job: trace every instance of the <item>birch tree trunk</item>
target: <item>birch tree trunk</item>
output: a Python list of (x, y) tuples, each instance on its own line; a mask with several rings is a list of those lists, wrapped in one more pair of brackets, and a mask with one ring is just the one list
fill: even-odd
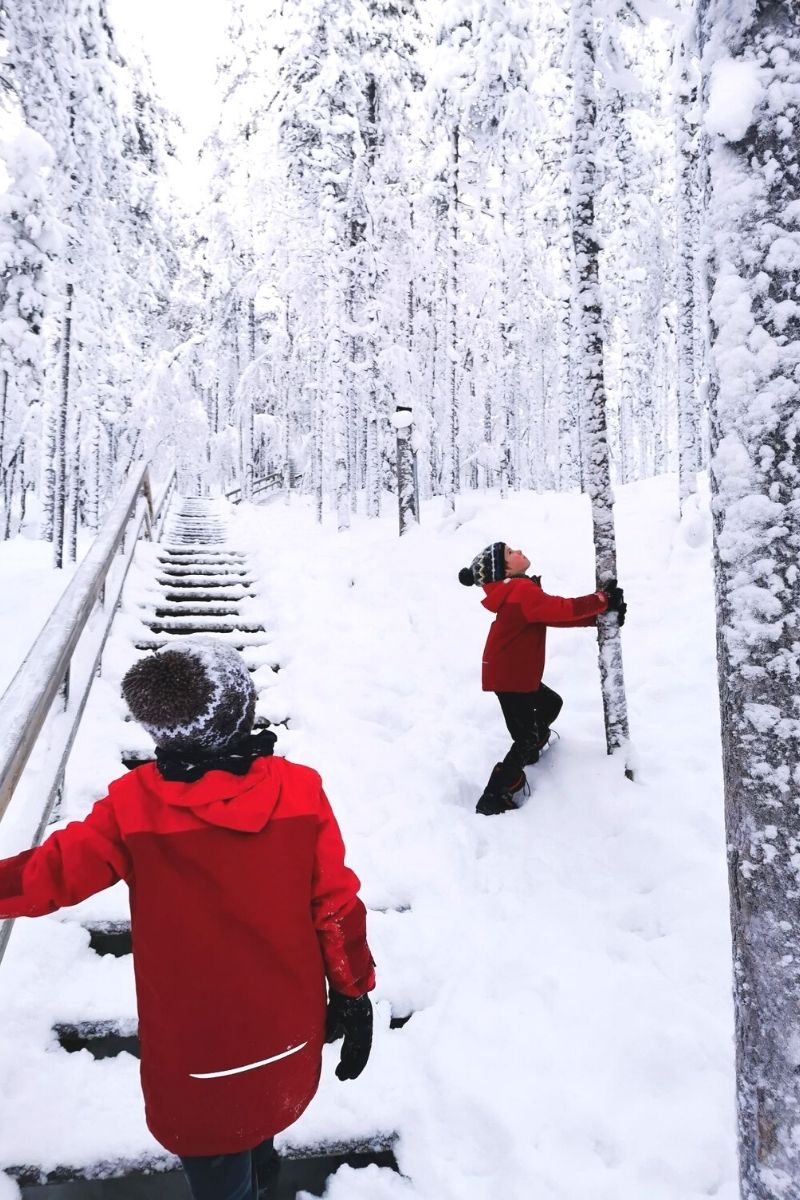
[[(559, 485), (562, 491), (581, 485), (580, 442), (579, 407), (577, 403), (573, 365), (574, 322), (572, 308), (574, 300), (574, 247), (567, 215), (570, 211), (571, 197), (566, 195), (563, 220), (559, 217), (559, 224), (563, 232), (557, 243), (563, 274), (558, 302), (557, 330), (558, 336)], [(565, 171), (563, 177), (566, 183), (568, 177)]]
[(0, 370), (0, 480), (2, 484), (2, 492), (3, 504), (5, 509), (3, 531), (3, 539), (8, 540), (11, 535), (11, 512), (13, 504), (12, 467), (13, 460), (8, 462), (9, 457), (6, 453), (5, 441), (7, 414), (7, 404), (9, 385), (9, 376), (7, 370)]
[[(323, 327), (325, 331), (325, 366), (322, 389), (317, 402), (333, 415), (333, 441), (334, 495), (338, 531), (344, 531), (350, 527), (349, 484), (349, 442), (348, 438), (349, 406), (344, 374), (342, 322), (345, 298), (340, 271), (342, 236), (341, 219), (337, 213), (338, 204), (334, 183), (326, 183), (323, 195), (323, 216), (324, 284)], [(322, 454), (321, 444), (317, 453)]]
[(322, 524), (323, 518), (324, 496), (324, 445), (325, 421), (323, 404), (320, 387), (316, 387), (314, 396), (315, 402), (315, 427), (313, 464), (314, 472), (315, 513), (318, 524)]
[(70, 395), (69, 385), (72, 332), (72, 308), (73, 286), (68, 282), (66, 289), (61, 352), (59, 400), (55, 423), (53, 515), (52, 537), (55, 567), (63, 567), (65, 544), (65, 520), (67, 496), (67, 423)]
[(365, 418), (366, 434), (365, 457), (366, 511), (367, 517), (376, 517), (380, 515), (381, 476), (380, 443), (377, 411), (372, 407)]
[(415, 478), (412, 446), (411, 446), (412, 412), (410, 407), (398, 405), (395, 410), (396, 442), (396, 460), (398, 499), (399, 531), (401, 536), (409, 531), (417, 521), (416, 512)]
[[(591, 502), (598, 586), (617, 576), (613, 498), (610, 480), (603, 367), (602, 315), (599, 282), (599, 246), (596, 238), (594, 213), (596, 100), (594, 79), (595, 57), (592, 1), (573, 0), (572, 12), (574, 113), (572, 175), (572, 231), (575, 251), (576, 291), (573, 308), (576, 318), (578, 349), (576, 368), (582, 404), (588, 491)], [(625, 745), (629, 737), (620, 634), (615, 615), (597, 618), (600, 670), (608, 754)]]
[[(796, 1200), (800, 1195), (800, 935), (798, 896), (800, 881), (800, 715), (798, 708), (800, 580), (800, 461), (797, 454), (800, 401), (800, 326), (795, 299), (800, 293), (800, 235), (791, 215), (797, 209), (800, 162), (800, 0), (760, 2), (701, 0), (703, 62), (710, 67), (711, 101), (707, 122), (714, 131), (709, 156), (709, 228), (711, 236), (711, 459), (719, 680), (733, 955), (740, 1180), (743, 1200)], [(722, 59), (728, 87), (747, 88), (751, 103), (732, 112), (714, 93), (714, 64)]]
[(72, 445), (69, 457), (71, 468), (69, 475), (68, 500), (66, 519), (65, 540), (70, 563), (76, 562), (77, 556), (77, 543), (79, 520), (81, 484), (80, 470), (81, 413), (77, 410), (73, 424), (71, 441)]
[[(243, 418), (241, 434), (242, 454), (242, 499), (250, 501), (253, 497), (253, 486), (255, 471), (255, 426), (254, 413), (255, 399), (254, 384), (247, 388), (243, 400)], [(250, 297), (247, 302), (246, 319), (248, 368), (253, 369), (256, 356), (256, 323), (254, 298)]]
[(695, 331), (695, 264), (697, 148), (696, 111), (698, 92), (692, 60), (693, 40), (684, 37), (678, 42), (677, 53), (679, 57), (678, 90), (676, 101), (676, 200), (675, 213), (676, 235), (676, 281), (677, 301), (676, 330), (679, 464), (679, 499), (682, 510), (686, 501), (697, 489), (697, 472), (699, 468), (699, 424), (694, 355)]
[(443, 480), (445, 496), (451, 509), (455, 509), (455, 498), (459, 489), (458, 430), (458, 368), (460, 349), (458, 340), (459, 232), (458, 204), (459, 200), (460, 144), (459, 128), (455, 125), (451, 136), (450, 189), (446, 294), (445, 299), (447, 315), (448, 395), (448, 429)]

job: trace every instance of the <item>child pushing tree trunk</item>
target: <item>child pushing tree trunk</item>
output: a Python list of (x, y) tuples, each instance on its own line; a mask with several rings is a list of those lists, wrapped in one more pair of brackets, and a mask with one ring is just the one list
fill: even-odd
[(622, 590), (614, 579), (591, 594), (570, 599), (546, 594), (540, 586), (540, 577), (526, 575), (531, 561), (519, 550), (513, 550), (501, 541), (484, 548), (458, 576), (464, 586), (482, 586), (485, 594), (481, 604), (496, 615), (484, 649), (482, 668), (482, 690), (495, 692), (513, 743), (502, 762), (496, 763), (475, 811), (483, 815), (495, 815), (518, 808), (515, 798), (526, 785), (524, 768), (537, 762), (550, 737), (550, 727), (562, 708), (562, 698), (541, 681), (545, 665), (546, 626), (574, 627), (594, 625), (598, 615), (616, 611), (620, 626), (624, 623), (626, 607)]
[(41, 846), (0, 862), (0, 917), (36, 917), (76, 903), (122, 879), (129, 885), (145, 1116), (155, 1139), (181, 1159), (194, 1200), (252, 1200), (273, 1195), (276, 1160), (271, 1139), (297, 1119), (318, 1090), (323, 1040), (344, 1037), (337, 1077), (355, 1079), (366, 1065), (372, 1038), (371, 988), (376, 984), (357, 877), (347, 868), (339, 829), (316, 771), (273, 756), (274, 733), (252, 733), (256, 692), (242, 656), (219, 639), (176, 639), (129, 669), (121, 686), (131, 712), (153, 737), (157, 757), (114, 782), (85, 819), (52, 834)]

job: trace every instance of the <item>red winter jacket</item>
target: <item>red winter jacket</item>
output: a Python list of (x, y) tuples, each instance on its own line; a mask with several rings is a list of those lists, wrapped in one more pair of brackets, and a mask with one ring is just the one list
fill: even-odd
[(538, 583), (524, 575), (484, 586), (483, 606), (497, 615), (490, 629), (484, 651), (482, 669), (482, 687), (484, 691), (505, 692), (529, 692), (537, 690), (541, 682), (545, 660), (546, 626), (574, 627), (594, 624), (596, 616), (607, 610), (607, 595), (602, 590), (575, 599), (547, 595)]
[(366, 938), (364, 906), (357, 896), (359, 880), (345, 865), (343, 840), (316, 771), (273, 757), (256, 759), (245, 777), (212, 770), (195, 783), (164, 782), (154, 764), (145, 764), (114, 783), (84, 821), (71, 823), (37, 848), (0, 862), (0, 917), (37, 916), (71, 905), (123, 878), (129, 885), (141, 1052), (141, 1075), (148, 1126), (159, 1142), (177, 1155), (216, 1155), (249, 1149), (293, 1123), (312, 1099), (319, 1082), (326, 1007), (325, 978), (336, 991), (356, 997), (374, 987), (374, 969)]

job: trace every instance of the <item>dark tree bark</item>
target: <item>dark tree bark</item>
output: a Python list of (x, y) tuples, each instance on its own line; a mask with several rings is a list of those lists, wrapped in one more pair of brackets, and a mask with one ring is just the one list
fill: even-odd
[[(800, 461), (798, 457), (800, 398), (800, 247), (796, 223), (800, 169), (800, 0), (750, 4), (744, 0), (703, 0), (700, 7), (706, 89), (712, 96), (708, 158), (712, 339), (710, 405), (719, 680), (733, 952), (740, 1174), (743, 1200), (796, 1200), (800, 1195), (800, 777), (800, 713), (798, 709), (800, 580)], [(753, 102), (749, 122), (740, 110), (732, 121), (722, 95), (714, 105), (715, 63), (725, 59), (726, 85), (749, 89)]]

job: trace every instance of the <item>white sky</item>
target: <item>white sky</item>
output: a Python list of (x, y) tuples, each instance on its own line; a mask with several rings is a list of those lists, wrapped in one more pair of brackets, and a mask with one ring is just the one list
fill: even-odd
[(216, 124), (214, 81), (216, 56), (223, 40), (230, 6), (227, 0), (109, 0), (110, 13), (124, 52), (130, 38), (139, 38), (150, 60), (157, 88), (166, 104), (181, 118), (193, 149), (197, 149), (205, 136)]

